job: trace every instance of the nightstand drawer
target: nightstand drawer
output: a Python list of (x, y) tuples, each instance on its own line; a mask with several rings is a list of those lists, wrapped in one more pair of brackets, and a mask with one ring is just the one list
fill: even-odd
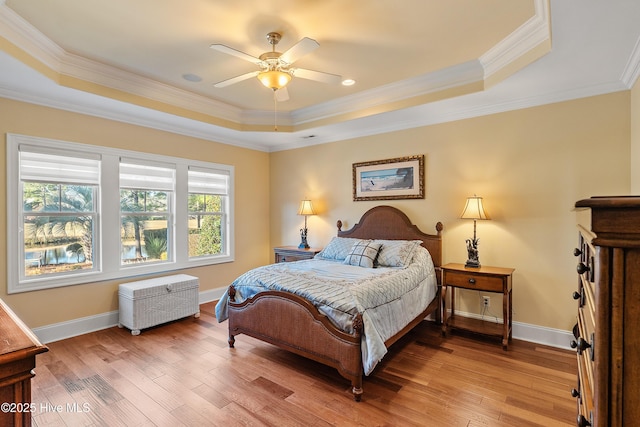
[(276, 254), (276, 262), (293, 262), (301, 260), (311, 259), (313, 257), (309, 255), (285, 254)]
[(303, 249), (293, 246), (283, 246), (274, 248), (275, 260), (276, 263), (285, 262), (292, 262), (311, 259), (315, 257), (315, 255), (321, 251), (321, 248), (313, 248)]
[(504, 281), (503, 277), (498, 277), (468, 273), (446, 271), (444, 275), (444, 281), (443, 285), (448, 286), (453, 286), (461, 288), (473, 289), (477, 289), (490, 292), (503, 292), (504, 288)]

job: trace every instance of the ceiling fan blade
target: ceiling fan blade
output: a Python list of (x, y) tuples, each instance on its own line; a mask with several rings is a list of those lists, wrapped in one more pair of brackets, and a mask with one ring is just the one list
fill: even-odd
[(245, 53), (222, 44), (211, 44), (210, 48), (218, 51), (224, 53), (231, 55), (244, 60), (258, 65), (262, 63), (260, 59)]
[(255, 77), (259, 74), (259, 71), (255, 71), (253, 72), (252, 72), (237, 76), (214, 84), (214, 87), (219, 88), (227, 87), (227, 86), (246, 80), (250, 78)]
[(294, 77), (298, 77), (325, 83), (333, 84), (337, 84), (341, 82), (342, 78), (340, 75), (338, 75), (300, 68), (292, 69)]
[(312, 39), (305, 37), (286, 51), (280, 56), (280, 59), (288, 64), (292, 64), (303, 56), (311, 52), (319, 47), (318, 42)]
[(287, 87), (284, 87), (279, 89), (275, 92), (275, 96), (277, 101), (280, 102), (288, 101), (290, 99), (289, 96), (288, 92)]

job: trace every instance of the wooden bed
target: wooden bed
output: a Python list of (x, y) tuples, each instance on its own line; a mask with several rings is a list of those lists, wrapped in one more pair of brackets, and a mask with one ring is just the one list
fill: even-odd
[[(358, 315), (354, 324), (354, 334), (347, 334), (338, 329), (308, 301), (296, 295), (279, 291), (268, 291), (262, 292), (240, 303), (234, 303), (235, 289), (230, 286), (228, 307), (229, 325), (229, 346), (234, 347), (236, 334), (245, 334), (337, 369), (342, 376), (351, 381), (353, 397), (357, 401), (361, 400), (363, 369), (361, 348), (362, 318)], [(356, 225), (349, 230), (342, 231), (342, 222), (338, 221), (338, 237), (347, 237), (367, 239), (406, 240), (421, 240), (423, 245), (430, 253), (435, 266), (438, 285), (436, 296), (426, 309), (398, 333), (385, 342), (387, 348), (403, 336), (430, 314), (434, 314), (437, 322), (440, 322), (441, 298), (440, 268), (442, 260), (442, 223), (438, 222), (436, 226), (437, 234), (433, 235), (424, 233), (416, 227), (402, 211), (390, 206), (378, 206), (367, 211)]]

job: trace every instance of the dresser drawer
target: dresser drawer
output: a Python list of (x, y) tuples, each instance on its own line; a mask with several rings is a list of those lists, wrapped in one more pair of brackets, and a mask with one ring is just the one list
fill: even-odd
[(471, 273), (467, 273), (451, 271), (445, 271), (443, 284), (446, 286), (453, 286), (461, 288), (476, 289), (491, 292), (503, 292), (505, 288), (504, 285), (505, 282), (503, 277), (496, 277), (488, 275), (478, 275)]
[(579, 357), (578, 360), (578, 373), (579, 377), (578, 382), (579, 395), (573, 397), (577, 397), (578, 420), (583, 419), (590, 422), (593, 426), (592, 420), (593, 420), (594, 407), (593, 392), (592, 393), (593, 386), (585, 372), (585, 367), (583, 363), (583, 359)]
[[(595, 392), (594, 387), (595, 382), (594, 373), (594, 360), (593, 347), (595, 335), (593, 328), (589, 321), (589, 318), (584, 316), (585, 313), (583, 309), (580, 309), (578, 319), (578, 338), (570, 344), (576, 349), (578, 359), (580, 379), (583, 387), (587, 389), (592, 396)], [(583, 350), (581, 347), (582, 343), (586, 346)]]

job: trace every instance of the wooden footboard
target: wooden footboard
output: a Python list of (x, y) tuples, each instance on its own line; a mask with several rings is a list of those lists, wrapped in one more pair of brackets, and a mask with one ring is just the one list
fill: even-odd
[(351, 382), (354, 399), (359, 402), (362, 392), (362, 377), (363, 373), (361, 347), (362, 320), (360, 316), (356, 319), (353, 336), (338, 329), (308, 301), (294, 294), (276, 291), (262, 292), (240, 303), (234, 303), (235, 289), (229, 287), (230, 300), (228, 308), (229, 312), (229, 345), (233, 348), (235, 341), (234, 335), (245, 334), (337, 369), (340, 374)]
[[(235, 335), (245, 334), (334, 368), (345, 378), (351, 381), (353, 397), (356, 401), (360, 401), (363, 392), (362, 385), (363, 368), (362, 364), (361, 339), (363, 327), (362, 319), (359, 314), (354, 325), (354, 334), (350, 335), (336, 328), (326, 316), (322, 314), (308, 301), (296, 295), (278, 291), (268, 291), (262, 292), (240, 303), (234, 303), (235, 288), (229, 287), (229, 346), (233, 348), (235, 343)], [(397, 334), (387, 340), (385, 344), (388, 348), (428, 316), (434, 314), (438, 323), (440, 319), (441, 301), (439, 287), (437, 295), (426, 309)]]

